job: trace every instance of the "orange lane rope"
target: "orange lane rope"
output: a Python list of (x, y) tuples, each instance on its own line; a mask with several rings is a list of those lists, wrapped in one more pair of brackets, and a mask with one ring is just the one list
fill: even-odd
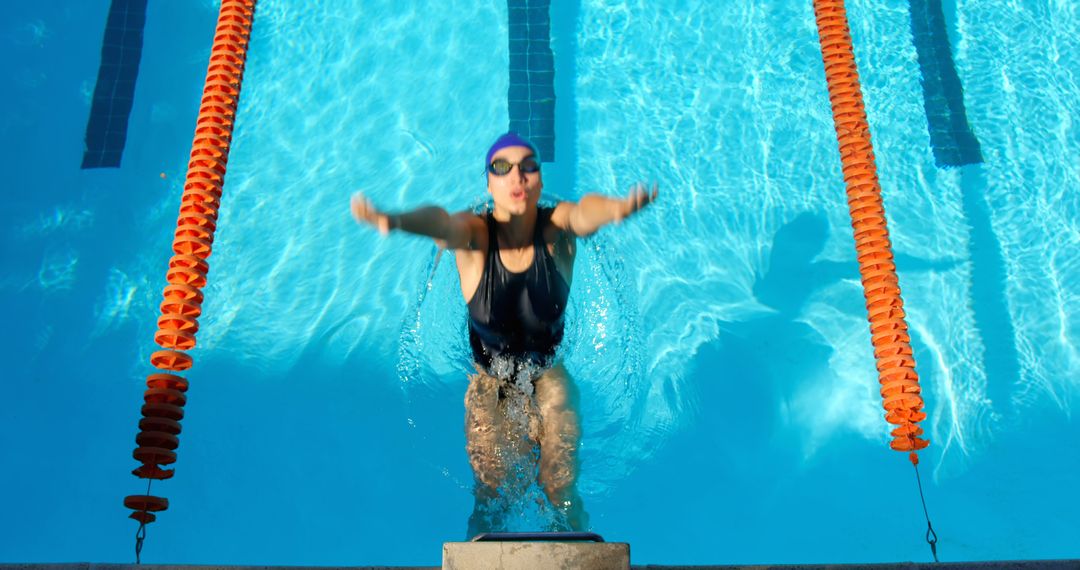
[[(922, 487), (918, 475), (918, 451), (930, 445), (917, 423), (926, 417), (907, 327), (889, 237), (874, 156), (849, 29), (844, 0), (813, 0), (829, 93), (842, 164), (868, 315), (886, 421), (897, 426), (891, 433), (890, 448), (907, 453), (915, 471), (922, 497)], [(936, 537), (927, 515), (928, 529), (926, 539), (937, 562)]]
[(927, 447), (929, 442), (918, 437), (924, 432), (916, 423), (925, 418), (920, 390), (888, 233), (875, 162), (843, 0), (813, 0), (845, 182), (872, 338), (887, 422), (899, 426), (890, 433), (894, 438), (890, 445), (894, 450), (909, 452), (910, 461), (917, 463), (916, 451)]
[(175, 463), (188, 380), (173, 373), (189, 369), (194, 361), (186, 352), (194, 347), (203, 296), (201, 289), (206, 285), (213, 240), (253, 19), (256, 0), (222, 0), (207, 72), (173, 243), (173, 255), (169, 262), (155, 341), (162, 349), (151, 354), (150, 363), (162, 372), (148, 375), (134, 457), (141, 465), (131, 473), (148, 481), (147, 494), (126, 496), (123, 505), (133, 510), (129, 517), (140, 522), (136, 546), (137, 563), (147, 524), (157, 519), (154, 513), (168, 509), (168, 499), (149, 494), (151, 481), (171, 478), (175, 470), (162, 468)]

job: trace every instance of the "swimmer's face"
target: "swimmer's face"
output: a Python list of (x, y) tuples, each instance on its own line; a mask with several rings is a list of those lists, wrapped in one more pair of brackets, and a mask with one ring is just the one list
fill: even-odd
[[(490, 167), (487, 174), (488, 189), (497, 208), (507, 211), (512, 215), (522, 215), (531, 207), (536, 207), (543, 185), (540, 171), (529, 172), (534, 164), (539, 165), (532, 149), (522, 146), (511, 146), (499, 150), (492, 156), (492, 162), (507, 161), (511, 166), (508, 173), (501, 175), (492, 173)], [(523, 162), (526, 168), (521, 168)]]

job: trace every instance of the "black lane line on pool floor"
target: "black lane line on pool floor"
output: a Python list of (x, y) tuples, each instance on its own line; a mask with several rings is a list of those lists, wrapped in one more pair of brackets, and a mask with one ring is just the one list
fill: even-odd
[(119, 167), (126, 140), (128, 122), (132, 106), (142, 49), (147, 4), (147, 0), (112, 0), (106, 25), (101, 53), (101, 61), (85, 135), (85, 150), (81, 168)]
[(910, 9), (913, 41), (916, 48), (922, 79), (924, 103), (932, 149), (937, 166), (943, 167), (982, 163), (981, 147), (970, 127), (966, 114), (963, 98), (963, 90), (952, 55), (941, 0), (910, 0)]
[(542, 162), (553, 162), (555, 158), (555, 116), (554, 59), (551, 47), (550, 20), (550, 0), (508, 0), (509, 32), (509, 82), (508, 95), (509, 129), (526, 137), (537, 146)]
[[(971, 262), (971, 279), (970, 300), (975, 326), (984, 346), (983, 363), (987, 382), (986, 394), (993, 404), (993, 413), (1006, 418), (1013, 416), (1013, 389), (1020, 381), (1021, 366), (1006, 289), (1007, 271), (1001, 245), (992, 225), (992, 213), (986, 197), (987, 185), (985, 173), (977, 166), (961, 170), (962, 207), (969, 226), (969, 254)], [(941, 0), (910, 0), (912, 31), (922, 75), (925, 108), (934, 158), (938, 169), (984, 163), (980, 145), (969, 124), (963, 100), (963, 91), (953, 59)]]

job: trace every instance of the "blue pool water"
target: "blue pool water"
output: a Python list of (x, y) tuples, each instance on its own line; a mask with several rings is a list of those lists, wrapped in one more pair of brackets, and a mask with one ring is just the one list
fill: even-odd
[[(914, 474), (905, 456), (888, 449), (811, 2), (583, 1), (552, 6), (556, 161), (543, 167), (551, 198), (622, 194), (636, 180), (656, 180), (662, 197), (649, 211), (580, 245), (563, 357), (582, 394), (581, 490), (596, 533), (631, 544), (635, 564), (873, 562), (931, 559)], [(467, 352), (465, 314), (452, 262), (426, 241), (399, 235), (383, 239), (349, 219), (348, 195), (360, 189), (388, 210), (429, 203), (459, 210), (484, 203), (481, 152), (507, 124), (507, 8), (505, 2), (263, 1), (259, 8), (204, 305), (175, 479), (153, 485), (172, 505), (149, 529), (143, 562), (289, 565), (438, 564), (442, 541), (463, 539), (473, 499), (462, 429)], [(1080, 7), (1060, 1), (955, 0), (942, 6), (949, 43), (979, 161), (965, 138), (965, 167), (938, 165), (948, 133), (927, 98), (956, 96), (945, 74), (924, 91), (925, 74), (942, 72), (941, 37), (912, 36), (914, 0), (848, 2), (885, 202), (929, 417), (921, 471), (942, 561), (1080, 557), (1075, 409), (1080, 391), (1080, 260), (1078, 136)], [(0, 562), (132, 561), (135, 528), (120, 500), (146, 486), (128, 473), (167, 259), (216, 13), (214, 1), (149, 2), (141, 64), (121, 168), (80, 170), (108, 3), (47, 1), (7, 6), (2, 24), (4, 211), (1, 286), (8, 316), (0, 337), (7, 366), (0, 409)], [(522, 531), (544, 517), (525, 501), (516, 524)]]

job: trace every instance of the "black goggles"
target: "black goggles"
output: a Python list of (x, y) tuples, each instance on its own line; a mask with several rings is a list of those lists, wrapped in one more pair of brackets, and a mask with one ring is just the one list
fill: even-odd
[(487, 171), (492, 174), (498, 176), (508, 175), (516, 164), (520, 172), (527, 174), (536, 173), (540, 171), (540, 163), (533, 157), (527, 157), (518, 163), (513, 163), (504, 159), (494, 159), (487, 167)]

